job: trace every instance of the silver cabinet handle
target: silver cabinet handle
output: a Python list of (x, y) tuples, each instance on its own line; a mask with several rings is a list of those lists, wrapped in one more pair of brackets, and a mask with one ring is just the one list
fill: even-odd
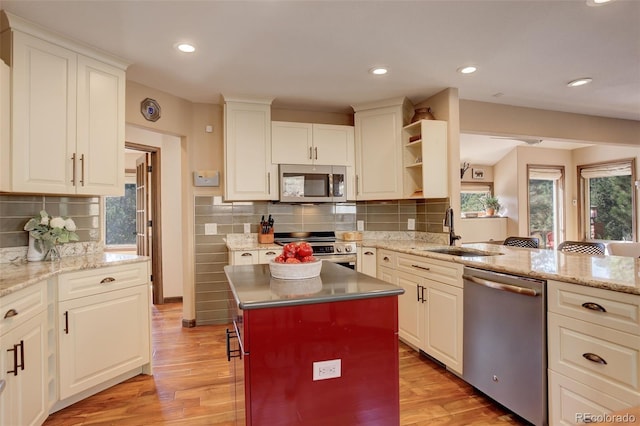
[(312, 158), (312, 153), (313, 147), (310, 146), (309, 149), (309, 158), (310, 160), (314, 158)]
[(104, 277), (100, 282), (101, 284), (110, 283), (116, 281), (116, 279), (112, 277)]
[(523, 295), (534, 297), (539, 296), (539, 293), (534, 289), (501, 283), (483, 279), (476, 277), (467, 275), (463, 275), (463, 279), (476, 284), (502, 291), (506, 291)]
[(84, 154), (82, 154), (80, 158), (81, 166), (81, 178), (80, 182), (81, 186), (84, 186), (85, 182), (85, 169)]
[(271, 179), (270, 177), (271, 173), (269, 172), (267, 172), (267, 176), (268, 190), (268, 194), (271, 194), (271, 183), (270, 179)]
[(355, 182), (356, 196), (359, 195), (360, 191), (359, 190), (359, 178), (357, 174), (355, 176)]
[(319, 148), (315, 147), (315, 160), (319, 159), (318, 158), (318, 149)]
[(73, 153), (72, 158), (71, 156), (72, 164), (72, 177), (71, 182), (74, 187), (76, 184), (76, 153)]
[(421, 266), (419, 265), (412, 264), (411, 267), (427, 271), (430, 271), (430, 268)]
[(13, 309), (10, 309), (5, 313), (4, 318), (10, 318), (18, 315), (18, 311), (17, 310), (12, 308)]
[(248, 256), (252, 256), (252, 253), (244, 252), (246, 253), (242, 253), (241, 256), (243, 257)]

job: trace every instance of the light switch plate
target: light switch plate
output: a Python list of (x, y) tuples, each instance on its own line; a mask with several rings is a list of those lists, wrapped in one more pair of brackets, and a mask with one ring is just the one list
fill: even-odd
[(250, 233), (250, 223), (244, 223), (244, 233)]
[(415, 219), (411, 218), (408, 219), (407, 228), (409, 230), (415, 230)]
[(357, 230), (360, 231), (364, 231), (364, 221), (362, 220), (358, 220), (357, 223)]
[(217, 233), (217, 223), (205, 223), (205, 235), (216, 235)]

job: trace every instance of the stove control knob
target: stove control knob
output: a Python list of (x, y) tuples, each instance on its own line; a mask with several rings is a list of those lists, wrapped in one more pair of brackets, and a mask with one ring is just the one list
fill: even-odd
[(346, 252), (350, 252), (352, 251), (352, 247), (350, 246), (346, 246), (345, 249)]
[(336, 247), (336, 252), (341, 253), (342, 251), (343, 250), (339, 247)]

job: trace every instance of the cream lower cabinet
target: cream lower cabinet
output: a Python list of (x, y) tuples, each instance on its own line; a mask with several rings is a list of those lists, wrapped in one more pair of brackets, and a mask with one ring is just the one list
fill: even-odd
[(124, 379), (142, 373), (151, 373), (150, 314), (150, 294), (148, 262), (115, 266), (64, 274), (58, 277), (58, 300), (59, 389), (61, 401), (87, 392), (91, 393), (97, 387), (117, 378)]
[(597, 421), (599, 416), (640, 405), (640, 296), (552, 281), (547, 281), (548, 319), (549, 417), (550, 425), (569, 425)]
[(11, 137), (2, 141), (1, 154), (0, 190), (13, 192), (104, 195), (122, 195), (124, 190), (125, 69), (127, 65), (115, 58), (91, 50), (66, 39), (49, 34), (44, 40), (44, 30), (32, 28), (17, 17), (8, 14), (11, 29), (2, 33), (3, 46), (11, 47), (2, 51), (2, 58), (10, 65), (11, 81)]
[(398, 298), (399, 324), (399, 335), (402, 340), (415, 348), (423, 351), (444, 364), (450, 369), (462, 375), (463, 367), (462, 344), (463, 322), (463, 299), (462, 266), (449, 262), (385, 250), (378, 250), (378, 278), (402, 287), (406, 292)]
[(256, 250), (247, 250), (229, 251), (229, 265), (234, 265), (267, 264), (283, 251), (280, 249), (260, 249)]
[(373, 277), (377, 277), (377, 249), (373, 247), (362, 247), (357, 253), (357, 260), (356, 265), (358, 272), (360, 272)]
[(48, 331), (46, 282), (42, 282), (0, 299), (0, 388), (5, 387), (0, 393), (0, 424), (10, 426), (41, 425), (49, 413), (48, 398), (49, 382), (48, 359)]

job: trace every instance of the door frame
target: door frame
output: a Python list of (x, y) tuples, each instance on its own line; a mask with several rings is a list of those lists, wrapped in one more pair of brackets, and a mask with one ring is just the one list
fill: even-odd
[(125, 148), (148, 153), (150, 154), (150, 165), (152, 170), (149, 180), (151, 184), (150, 199), (149, 207), (151, 211), (150, 218), (152, 222), (151, 241), (151, 277), (153, 293), (153, 304), (164, 304), (163, 289), (162, 260), (161, 193), (161, 148), (130, 142), (125, 142)]

